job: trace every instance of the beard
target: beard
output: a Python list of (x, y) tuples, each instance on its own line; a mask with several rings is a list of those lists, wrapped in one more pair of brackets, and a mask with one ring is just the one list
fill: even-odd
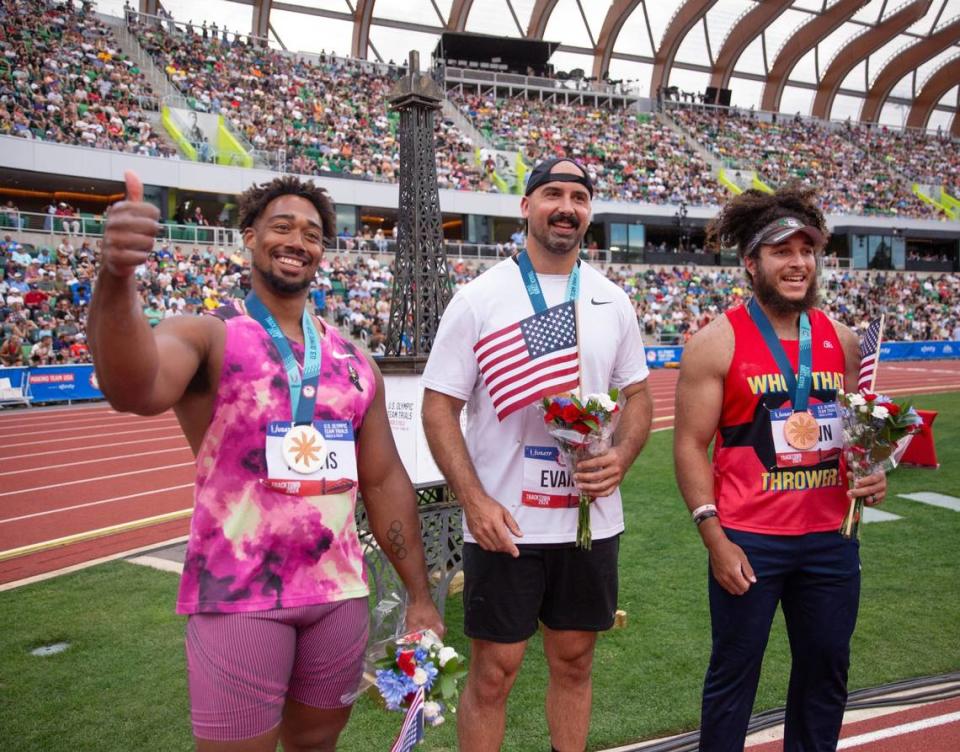
[(264, 267), (254, 262), (252, 266), (273, 293), (283, 296), (292, 295), (300, 293), (307, 289), (310, 285), (312, 280), (309, 276), (299, 281), (290, 281), (283, 278), (273, 272), (269, 267)]
[(758, 263), (753, 278), (753, 291), (758, 301), (772, 312), (781, 315), (798, 314), (811, 308), (816, 304), (819, 290), (818, 285), (818, 278), (815, 271), (811, 278), (806, 292), (802, 298), (797, 300), (787, 298), (780, 294), (775, 285), (764, 272), (762, 264)]
[[(557, 212), (549, 217), (545, 227), (531, 226), (530, 233), (544, 249), (555, 255), (565, 256), (575, 249), (579, 249), (584, 235), (585, 229), (581, 231), (581, 225), (576, 215)], [(570, 222), (576, 230), (573, 235), (566, 237), (553, 236), (550, 231), (551, 226), (565, 220)]]

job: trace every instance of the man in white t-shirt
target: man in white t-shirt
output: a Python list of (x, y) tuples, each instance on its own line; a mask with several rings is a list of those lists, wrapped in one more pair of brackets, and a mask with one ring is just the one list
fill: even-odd
[[(578, 258), (580, 246), (590, 221), (593, 186), (587, 171), (570, 159), (550, 159), (533, 169), (520, 208), (528, 224), (527, 250), (494, 266), (458, 291), (444, 312), (424, 375), (423, 422), (432, 453), (464, 510), (465, 633), (472, 639), (471, 668), (457, 713), (460, 748), (469, 752), (499, 749), (504, 738), (506, 701), (522, 661), (526, 643), (543, 622), (543, 642), (550, 673), (546, 701), (552, 748), (561, 752), (581, 752), (586, 744), (591, 704), (591, 669), (596, 633), (611, 627), (616, 607), (618, 538), (624, 527), (619, 485), (648, 437), (652, 411), (645, 354), (632, 305), (623, 290)], [(612, 450), (580, 464), (573, 478), (545, 459), (554, 447), (536, 407), (540, 396), (570, 390), (571, 377), (584, 395), (620, 388), (623, 410)], [(517, 340), (533, 359), (551, 358), (535, 352), (522, 322), (543, 311), (558, 315), (554, 328), (575, 331), (580, 361), (525, 384), (523, 374), (506, 386), (496, 372), (515, 359), (513, 345), (488, 358), (490, 343), (514, 336), (502, 332), (519, 323)], [(580, 490), (596, 499), (591, 506), (592, 549), (575, 547)], [(559, 315), (571, 300), (576, 310), (575, 329)], [(467, 436), (461, 435), (459, 417), (464, 404), (467, 408)]]

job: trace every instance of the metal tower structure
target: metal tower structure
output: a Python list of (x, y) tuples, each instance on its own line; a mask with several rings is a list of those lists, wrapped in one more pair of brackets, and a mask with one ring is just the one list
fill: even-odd
[(389, 97), (390, 108), (400, 113), (400, 148), (398, 238), (385, 359), (402, 358), (423, 361), (431, 349), (442, 313), (452, 293), (447, 275), (435, 161), (434, 114), (440, 109), (443, 93), (433, 79), (419, 71), (419, 54), (413, 50), (410, 54), (407, 74), (396, 83)]

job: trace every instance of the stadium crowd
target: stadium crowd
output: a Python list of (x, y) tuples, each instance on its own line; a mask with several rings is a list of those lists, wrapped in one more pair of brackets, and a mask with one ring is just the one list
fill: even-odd
[[(7, 234), (0, 246), (0, 366), (43, 365), (90, 361), (85, 338), (85, 321), (94, 279), (98, 244), (65, 236), (57, 246), (28, 250)], [(827, 268), (822, 277), (822, 307), (831, 315), (856, 329), (881, 313), (887, 313), (885, 339), (903, 341), (960, 339), (960, 316), (953, 302), (960, 296), (960, 276), (953, 273), (926, 276), (899, 272), (854, 272)], [(729, 307), (743, 301), (750, 291), (740, 269), (693, 267), (636, 267), (609, 265), (605, 273), (631, 296), (647, 344), (680, 344)], [(200, 314), (247, 294), (249, 268), (242, 255), (210, 246), (186, 247), (163, 241), (137, 274), (143, 309), (152, 326), (171, 316)], [(323, 261), (311, 296), (315, 311), (378, 354), (383, 354), (390, 311), (392, 269), (371, 247), (370, 252), (328, 253)], [(450, 257), (448, 269), (454, 289), (458, 289), (495, 262)]]
[[(939, 210), (914, 196), (908, 181), (941, 185), (960, 194), (960, 147), (947, 136), (847, 124), (845, 128), (799, 117), (770, 122), (751, 112), (688, 107), (670, 110), (680, 132), (651, 115), (622, 109), (475, 94), (452, 88), (447, 96), (493, 144), (520, 152), (530, 164), (548, 155), (570, 155), (589, 165), (600, 198), (638, 202), (708, 205), (721, 204), (726, 194), (692, 144), (697, 141), (710, 152), (745, 169), (753, 169), (772, 186), (796, 177), (821, 185), (825, 207), (829, 213), (937, 217)], [(195, 109), (224, 114), (268, 164), (297, 173), (396, 181), (399, 162), (397, 114), (388, 112), (386, 97), (401, 71), (395, 66), (321, 55), (296, 55), (265, 47), (256, 40), (216, 27), (140, 16), (128, 9), (127, 22), (141, 44)], [(9, 75), (0, 78), (0, 133), (158, 156), (178, 156), (177, 150), (156, 131), (144, 107), (157, 107), (153, 92), (135, 62), (120, 51), (109, 27), (94, 16), (91, 2), (56, 3), (45, 0), (0, 0), (0, 50)], [(473, 191), (496, 191), (495, 159), (477, 160), (477, 146), (451, 120), (439, 116), (435, 125), (439, 187)]]
[(684, 202), (695, 205), (715, 205), (723, 202), (724, 191), (711, 176), (709, 167), (676, 131), (665, 127), (650, 115), (619, 109), (540, 101), (520, 96), (502, 99), (451, 89), (446, 94), (481, 132), (504, 148), (521, 152), (528, 163), (533, 164), (548, 156), (570, 156), (585, 164), (594, 178), (597, 197), (606, 199), (660, 204)]
[(57, 5), (39, 0), (1, 0), (0, 5), (0, 63), (8, 73), (0, 78), (0, 134), (115, 150), (149, 156), (174, 157), (178, 153), (153, 128), (144, 106), (157, 107), (151, 88), (135, 63), (118, 48), (108, 26), (95, 17), (88, 2), (76, 9), (71, 3)]
[[(821, 188), (821, 204), (827, 213), (844, 214), (936, 217), (939, 210), (914, 196), (908, 180), (890, 166), (896, 162), (899, 170), (912, 164), (909, 160), (902, 165), (897, 161), (896, 150), (906, 148), (887, 129), (871, 129), (850, 123), (840, 126), (798, 117), (785, 117), (773, 122), (762, 119), (752, 112), (727, 108), (672, 108), (669, 115), (712, 153), (736, 167), (756, 171), (763, 181), (775, 187), (795, 178)], [(936, 170), (936, 149), (927, 152), (928, 138), (915, 133), (909, 140), (914, 147), (924, 143), (916, 158), (925, 172)]]
[[(273, 164), (282, 151), (289, 169), (299, 173), (395, 181), (399, 165), (398, 118), (387, 111), (387, 96), (398, 75), (398, 69), (357, 60), (320, 56), (315, 60), (288, 55), (236, 36), (229, 42), (202, 29), (191, 32), (184, 27), (171, 32), (161, 26), (140, 22), (132, 15), (130, 25), (145, 48), (194, 107), (199, 110), (223, 114), (244, 137)], [(475, 163), (473, 145), (449, 122), (437, 117), (435, 127), (439, 187), (466, 190), (493, 190)]]

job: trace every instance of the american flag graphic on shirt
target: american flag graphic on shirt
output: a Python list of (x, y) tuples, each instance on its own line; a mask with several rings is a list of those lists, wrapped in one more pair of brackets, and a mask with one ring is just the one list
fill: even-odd
[(870, 322), (860, 341), (859, 351), (860, 357), (860, 367), (858, 379), (858, 391), (872, 391), (879, 357), (880, 344), (882, 336), (883, 316)]
[(498, 419), (502, 421), (511, 414), (545, 396), (573, 390), (579, 386), (579, 374), (577, 324), (574, 302), (569, 301), (550, 308), (490, 334), (480, 340), (474, 347), (481, 374), (493, 403)]

